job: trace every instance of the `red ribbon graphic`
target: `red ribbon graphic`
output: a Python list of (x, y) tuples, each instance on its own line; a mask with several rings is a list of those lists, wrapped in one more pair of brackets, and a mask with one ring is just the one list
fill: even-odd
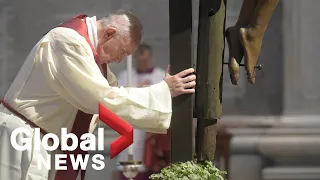
[(111, 159), (116, 156), (125, 149), (132, 144), (133, 144), (133, 127), (128, 123), (114, 113), (108, 109), (103, 105), (99, 103), (99, 119), (111, 128), (120, 134), (120, 137), (119, 137), (114, 141), (110, 144), (110, 159)]

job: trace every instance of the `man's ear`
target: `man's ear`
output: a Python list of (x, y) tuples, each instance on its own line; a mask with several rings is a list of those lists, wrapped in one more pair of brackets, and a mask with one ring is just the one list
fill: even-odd
[(115, 36), (116, 36), (117, 30), (117, 29), (113, 27), (109, 27), (105, 29), (103, 35), (104, 39), (108, 40), (109, 39)]

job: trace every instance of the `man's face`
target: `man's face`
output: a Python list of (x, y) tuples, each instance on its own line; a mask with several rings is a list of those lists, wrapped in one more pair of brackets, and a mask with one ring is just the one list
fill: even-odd
[(98, 40), (97, 51), (98, 54), (102, 63), (120, 62), (123, 58), (135, 52), (138, 46), (131, 42), (129, 37), (121, 36), (123, 35), (118, 35), (116, 29), (112, 28), (107, 28), (104, 32), (103, 36)]
[(138, 68), (142, 70), (147, 70), (145, 69), (149, 68), (150, 63), (152, 58), (152, 54), (151, 54), (150, 50), (146, 49), (144, 51), (140, 52), (137, 53), (136, 56)]

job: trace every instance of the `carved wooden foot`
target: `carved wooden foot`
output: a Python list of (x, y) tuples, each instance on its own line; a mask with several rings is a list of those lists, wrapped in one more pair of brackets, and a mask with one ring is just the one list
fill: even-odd
[(244, 51), (244, 59), (246, 66), (245, 66), (247, 71), (248, 81), (251, 83), (255, 83), (255, 71), (254, 66), (256, 65), (261, 48), (263, 37), (273, 13), (275, 10), (280, 0), (258, 0), (252, 19), (249, 26), (244, 28), (240, 28), (240, 39), (243, 45)]
[(256, 64), (261, 50), (263, 35), (263, 33), (257, 29), (253, 27), (250, 27), (246, 28), (240, 28), (240, 39), (242, 43), (244, 51), (244, 56), (245, 68), (247, 72), (247, 77), (249, 82), (253, 84), (255, 83), (255, 68), (254, 68)]
[(239, 65), (243, 57), (243, 53), (244, 54), (242, 45), (239, 39), (239, 28), (236, 26), (231, 26), (233, 27), (229, 27), (226, 31), (226, 36), (229, 49), (229, 60), (228, 67), (232, 84), (236, 85), (238, 84), (238, 80), (240, 76), (240, 69)]

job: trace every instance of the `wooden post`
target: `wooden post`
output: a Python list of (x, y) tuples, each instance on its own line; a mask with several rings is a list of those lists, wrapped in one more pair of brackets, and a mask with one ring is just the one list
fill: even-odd
[(200, 0), (199, 11), (198, 43), (197, 60), (197, 76), (196, 99), (196, 104), (195, 108), (196, 116), (198, 119), (197, 127), (196, 148), (197, 158), (199, 161), (208, 160), (213, 161), (216, 147), (216, 139), (217, 129), (216, 124), (218, 119), (220, 119), (222, 112), (222, 89), (223, 61), (225, 41), (224, 39), (225, 31), (226, 0)]
[[(175, 74), (185, 69), (189, 68), (193, 66), (191, 55), (191, 42), (192, 20), (192, 0), (169, 0), (169, 11), (170, 33), (170, 58), (171, 74)], [(193, 128), (193, 110), (192, 95), (183, 95), (173, 99), (173, 112), (171, 126), (171, 163), (179, 162), (183, 162), (188, 161), (193, 159), (194, 152), (193, 149)]]

